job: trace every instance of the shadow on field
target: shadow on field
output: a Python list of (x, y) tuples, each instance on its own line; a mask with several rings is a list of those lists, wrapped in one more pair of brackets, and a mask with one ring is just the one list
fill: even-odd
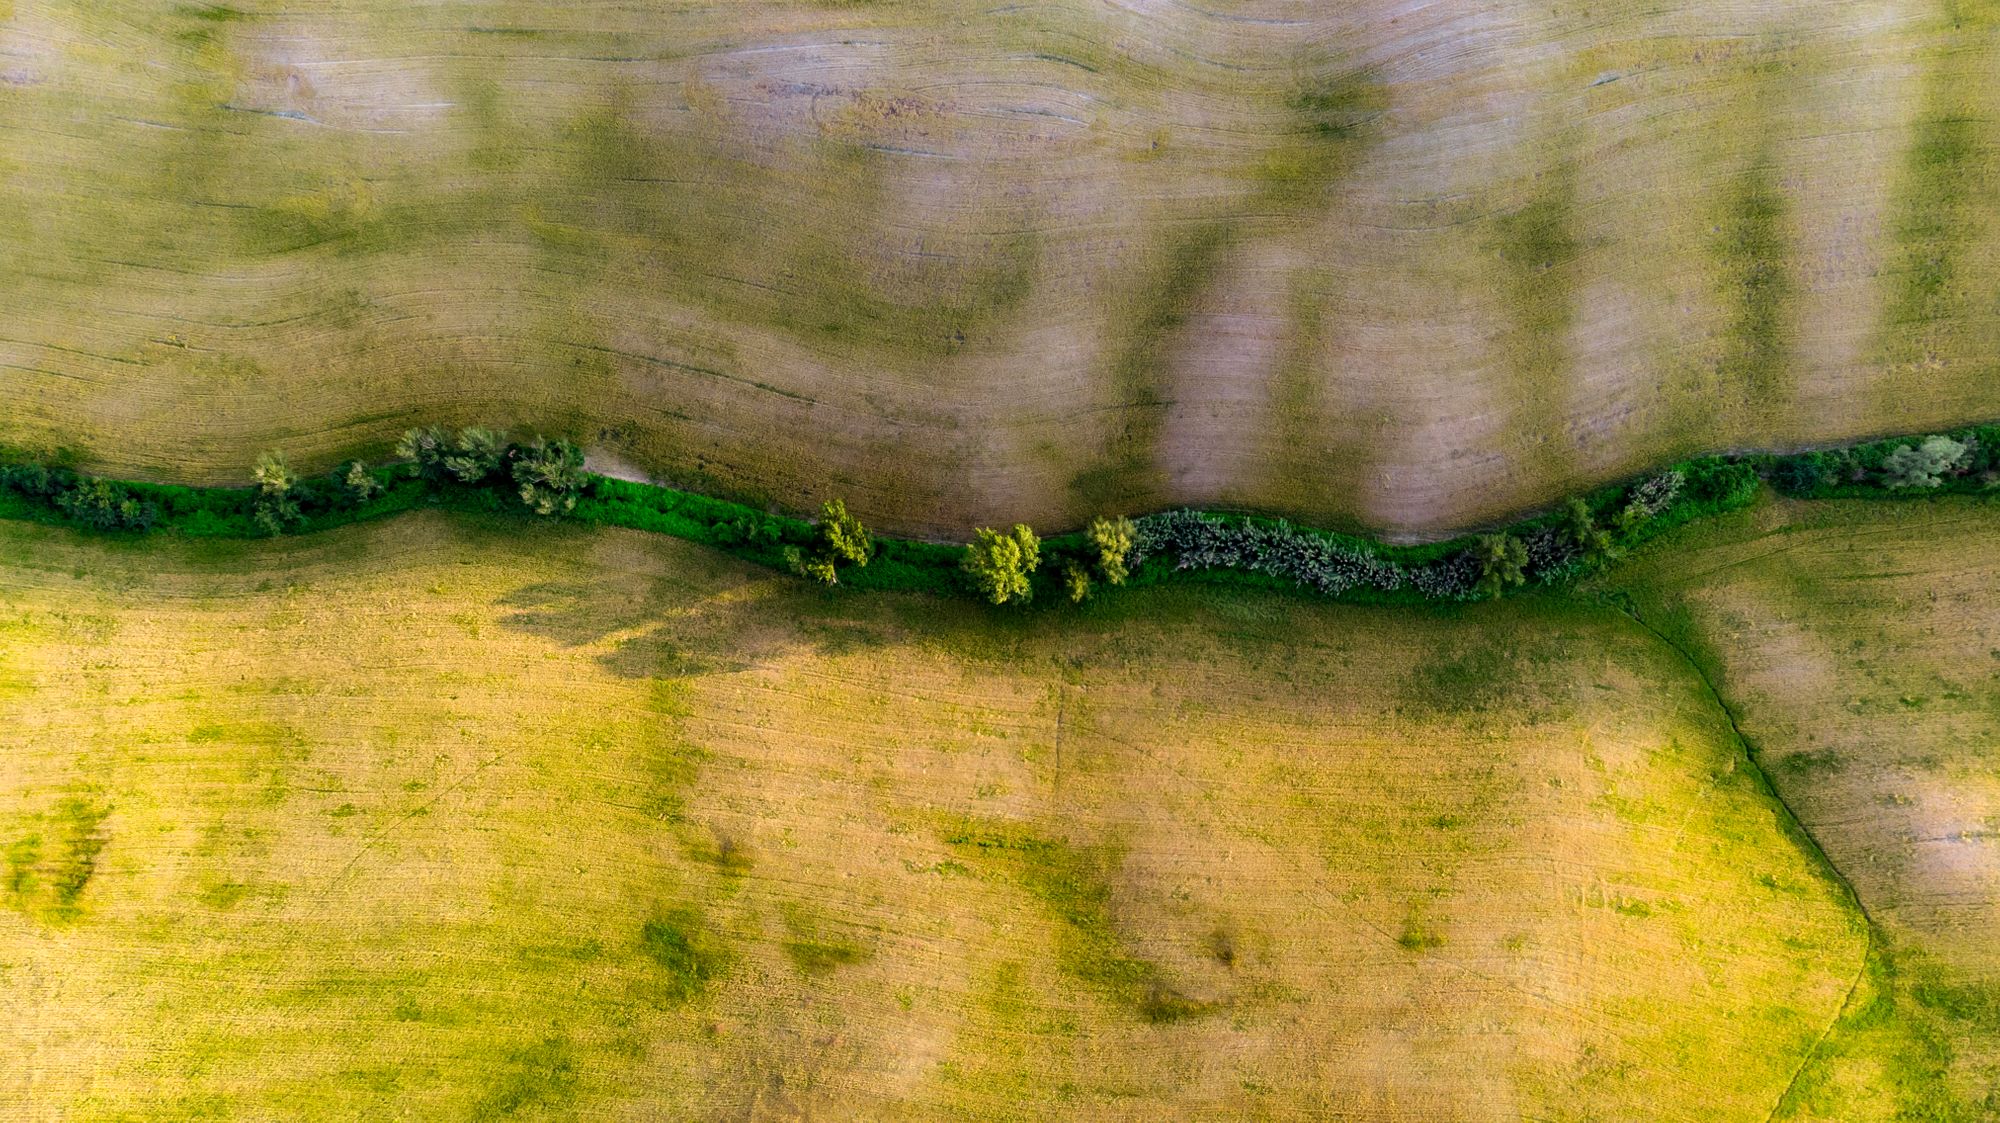
[(568, 647), (610, 645), (598, 661), (613, 673), (626, 678), (683, 677), (739, 672), (763, 665), (802, 647), (830, 657), (904, 642), (903, 630), (882, 621), (862, 619), (865, 612), (844, 599), (772, 590), (770, 582), (751, 579), (711, 584), (637, 574), (622, 574), (591, 582), (545, 581), (524, 585), (497, 602), (509, 611), (500, 621), (505, 627)]

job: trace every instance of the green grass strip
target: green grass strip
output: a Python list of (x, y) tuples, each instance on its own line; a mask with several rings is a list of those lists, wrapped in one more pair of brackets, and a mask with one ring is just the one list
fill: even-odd
[[(1767, 485), (1799, 498), (1915, 498), (1942, 495), (2000, 495), (2000, 426), (1974, 426), (1946, 434), (1966, 448), (1962, 463), (1928, 487), (1890, 486), (1894, 454), (1925, 439), (1905, 436), (1788, 454), (1727, 454), (1684, 460), (1646, 478), (1601, 487), (1581, 497), (1592, 518), (1613, 529), (1614, 553), (1623, 553), (1688, 522), (1751, 505)], [(255, 488), (197, 487), (99, 478), (0, 448), (0, 516), (120, 537), (162, 534), (181, 538), (242, 539), (268, 537), (255, 518)], [(583, 523), (656, 533), (706, 545), (755, 564), (784, 570), (787, 547), (811, 546), (815, 533), (813, 522), (690, 491), (592, 474), (568, 517)], [(497, 518), (535, 519), (502, 483), (465, 487), (416, 479), (403, 464), (368, 469), (382, 490), (366, 502), (353, 505), (330, 476), (302, 480), (294, 491), (304, 515), (290, 533), (312, 533), (421, 508), (441, 508)], [(1412, 574), (1461, 561), (1483, 535), (1473, 534), (1442, 542), (1400, 545), (1255, 514), (1200, 512), (1221, 526), (1299, 542)], [(962, 545), (878, 536), (868, 565), (842, 567), (839, 583), (857, 589), (976, 596), (961, 570)], [(1177, 583), (1292, 590), (1327, 596), (1322, 589), (1248, 565), (1220, 564), (1186, 567), (1170, 552), (1153, 552), (1126, 582), (1135, 587)], [(1561, 556), (1564, 514), (1546, 511), (1492, 532), (1539, 544), (1542, 555), (1514, 588), (1567, 585), (1603, 565), (1607, 557)], [(1468, 594), (1444, 595), (1406, 583), (1389, 590), (1362, 582), (1333, 594), (1339, 600), (1390, 604), (1472, 599)], [(1669, 503), (1634, 520), (1628, 511), (1643, 484), (1673, 474), (1680, 480)], [(1058, 566), (1046, 563), (1033, 577), (1037, 601), (1062, 601)], [(1081, 534), (1044, 539), (1044, 558), (1075, 557), (1084, 550)], [(97, 505), (78, 504), (75, 493), (87, 488)]]

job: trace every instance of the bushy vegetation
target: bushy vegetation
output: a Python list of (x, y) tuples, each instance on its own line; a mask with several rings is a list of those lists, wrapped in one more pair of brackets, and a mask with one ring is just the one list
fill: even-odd
[(197, 488), (105, 480), (0, 451), (0, 514), (114, 532), (164, 529), (187, 537), (246, 537), (326, 528), (428, 504), (478, 512), (563, 516), (685, 538), (821, 582), (870, 589), (976, 595), (995, 605), (1028, 603), (1041, 591), (1081, 602), (1101, 585), (1150, 584), (1193, 570), (1204, 580), (1297, 587), (1330, 596), (1379, 601), (1470, 600), (1574, 580), (1675, 526), (1752, 503), (1765, 480), (1796, 496), (1897, 496), (1986, 491), (2000, 481), (2000, 426), (1787, 455), (1716, 456), (1690, 460), (1630, 484), (1605, 487), (1493, 534), (1419, 546), (1393, 546), (1351, 535), (1294, 526), (1282, 519), (1176, 510), (1135, 519), (1100, 516), (1078, 532), (1044, 541), (1026, 527), (982, 531), (966, 546), (876, 537), (836, 498), (811, 522), (725, 499), (588, 474), (578, 445), (537, 436), (514, 444), (498, 429), (409, 429), (397, 448), (401, 463), (376, 467), (350, 460), (324, 477), (300, 478), (276, 452), (259, 459), (252, 488)]
[(253, 468), (253, 478), (256, 484), (256, 494), (253, 504), (253, 518), (266, 533), (275, 536), (303, 520), (304, 516), (293, 490), (297, 482), (282, 452), (271, 451), (260, 455)]
[(1513, 587), (1524, 584), (1529, 557), (1527, 549), (1521, 540), (1510, 534), (1500, 533), (1479, 536), (1471, 552), (1479, 575), (1474, 584), (1474, 591), (1482, 597), (1494, 597)]
[(86, 477), (77, 479), (55, 495), (55, 506), (67, 518), (87, 528), (102, 531), (147, 531), (159, 520), (157, 505), (139, 499), (126, 487), (114, 481)]
[(572, 513), (586, 482), (583, 451), (576, 444), (563, 440), (548, 441), (536, 436), (530, 443), (515, 448), (512, 474), (522, 504), (537, 515), (548, 516)]
[(1563, 507), (1562, 530), (1583, 559), (1589, 564), (1600, 564), (1617, 556), (1619, 550), (1610, 530), (1598, 524), (1596, 514), (1584, 499), (1573, 497)]
[(526, 510), (543, 517), (572, 514), (588, 483), (582, 449), (571, 441), (535, 436), (524, 442), (510, 444), (506, 432), (471, 426), (453, 432), (437, 427), (408, 429), (395, 450), (412, 477), (438, 489), (462, 488), (475, 489), (510, 485), (512, 494)]
[(823, 503), (821, 517), (814, 525), (814, 539), (808, 546), (788, 546), (783, 553), (788, 566), (794, 573), (826, 585), (838, 584), (838, 569), (843, 565), (866, 567), (873, 553), (873, 538), (865, 526), (848, 512), (843, 500), (834, 499)]
[(1890, 494), (1911, 496), (1944, 493), (1980, 493), (2000, 486), (2000, 426), (1975, 426), (1920, 438), (1893, 438), (1838, 448), (1753, 458), (1778, 491), (1795, 497), (1814, 498)]
[(1098, 516), (1086, 526), (1077, 545), (1071, 548), (1051, 552), (1064, 590), (1072, 604), (1087, 599), (1098, 580), (1113, 586), (1124, 584), (1130, 574), (1130, 563), (1137, 547), (1137, 528), (1130, 518)]
[(1904, 445), (1891, 452), (1885, 460), (1883, 471), (1885, 485), (1892, 488), (1936, 488), (1942, 484), (1944, 475), (1957, 472), (1968, 462), (1968, 450), (1965, 444), (1944, 436), (1929, 436), (1918, 446)]
[(368, 502), (383, 491), (383, 485), (361, 460), (350, 460), (334, 473), (334, 492), (347, 506), (357, 507)]
[(1158, 557), (1172, 560), (1175, 569), (1227, 569), (1245, 571), (1285, 581), (1335, 597), (1359, 589), (1387, 592), (1408, 589), (1439, 599), (1466, 599), (1477, 575), (1460, 555), (1445, 555), (1413, 565), (1401, 565), (1364, 541), (1295, 527), (1286, 521), (1210, 515), (1181, 509), (1137, 520), (1136, 559)]
[(499, 470), (509, 451), (505, 433), (478, 427), (465, 427), (454, 433), (438, 426), (407, 430), (396, 449), (397, 457), (409, 462), (413, 473), (433, 483), (455, 482), (466, 485), (479, 485)]
[(1033, 593), (1031, 577), (1041, 562), (1040, 540), (1030, 528), (1023, 524), (1017, 524), (1005, 533), (984, 527), (977, 531), (974, 540), (966, 546), (962, 565), (976, 591), (994, 605), (1031, 601)]

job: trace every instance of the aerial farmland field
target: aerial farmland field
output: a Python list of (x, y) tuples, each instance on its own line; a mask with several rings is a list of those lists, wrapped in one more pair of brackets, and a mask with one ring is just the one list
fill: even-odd
[(1230, 503), (1399, 534), (1434, 534), (1494, 520), (1694, 452), (1821, 443), (2000, 416), (1994, 165), (2000, 22), (1984, 0), (1536, 5), (1497, 2), (973, 3), (411, 3), (407, 0), (221, 5), (140, 0), (13, 0), (1, 25), (0, 274), (10, 313), (0, 344), (10, 401), (0, 441), (77, 449), (103, 471), (185, 482), (240, 482), (253, 455), (276, 443), (313, 468), (386, 450), (409, 424), (494, 423), (585, 433), (636, 470), (805, 508), (834, 487), (885, 529), (951, 534), (997, 519), (1073, 525), (1101, 510)]
[(1672, 648), (1610, 610), (1523, 601), (1413, 619), (1398, 610), (1301, 605), (1268, 594), (1151, 592), (1054, 628), (904, 597), (840, 601), (631, 532), (516, 537), (428, 515), (289, 543), (127, 554), (46, 529), (0, 529), (17, 561), (2, 576), (10, 893), (0, 957), (11, 997), (1, 1093), (89, 1117), (362, 1117), (400, 1103), (424, 1117), (503, 1117), (502, 1105), (595, 1117), (1309, 1116), (1338, 1111), (1462, 1118), (1706, 1117), (1722, 1103), (1748, 1118), (1768, 1109), (1844, 1001), (1867, 946), (1857, 914), (1785, 831), (1705, 689)]
[(1209, 0), (536, 0), (0, 0), (0, 1120), (1244, 1120), (1973, 1123), (2000, 1111), (2000, 5), (1982, 0)]

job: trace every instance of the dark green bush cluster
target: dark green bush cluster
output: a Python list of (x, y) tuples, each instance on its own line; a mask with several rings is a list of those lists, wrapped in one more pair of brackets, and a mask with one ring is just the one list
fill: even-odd
[(1295, 527), (1284, 521), (1177, 511), (1138, 519), (1139, 555), (1170, 560), (1174, 570), (1233, 570), (1307, 588), (1332, 596), (1354, 595), (1395, 600), (1473, 600), (1500, 595), (1516, 586), (1558, 584), (1605, 563), (1647, 538), (1701, 515), (1746, 505), (1754, 499), (1760, 482), (1755, 466), (1722, 457), (1684, 463), (1631, 485), (1608, 488), (1503, 531), (1429, 546), (1395, 547), (1328, 532)]
[(1474, 595), (1480, 572), (1463, 549), (1429, 557), (1426, 551), (1405, 552), (1404, 558), (1358, 539), (1296, 527), (1285, 521), (1205, 514), (1188, 509), (1140, 518), (1136, 523), (1140, 556), (1170, 559), (1177, 570), (1221, 569), (1243, 571), (1277, 579), (1333, 596), (1361, 589), (1384, 593), (1407, 589), (1435, 599), (1467, 599)]
[(1907, 494), (1981, 492), (2000, 485), (2000, 426), (1975, 426), (1917, 438), (1891, 438), (1846, 447), (1756, 458), (1763, 472), (1780, 492), (1797, 497), (1833, 497), (1885, 492)]
[(524, 442), (510, 442), (504, 431), (471, 426), (453, 431), (436, 426), (407, 430), (396, 449), (397, 456), (408, 463), (411, 475), (434, 488), (508, 489), (524, 508), (540, 517), (573, 514), (588, 482), (582, 449), (571, 441), (536, 436)]
[(63, 523), (98, 531), (141, 532), (164, 528), (189, 537), (248, 537), (300, 529), (317, 529), (409, 506), (412, 494), (390, 495), (388, 469), (372, 469), (354, 461), (322, 479), (299, 478), (279, 454), (267, 453), (252, 470), (257, 483), (251, 488), (205, 488), (100, 479), (63, 466), (49, 466), (20, 458), (0, 459), (0, 512), (13, 516)]
[(0, 486), (20, 499), (78, 525), (98, 531), (148, 531), (160, 521), (161, 513), (158, 504), (136, 493), (132, 487), (120, 482), (87, 476), (62, 467), (50, 468), (34, 463), (0, 465)]

